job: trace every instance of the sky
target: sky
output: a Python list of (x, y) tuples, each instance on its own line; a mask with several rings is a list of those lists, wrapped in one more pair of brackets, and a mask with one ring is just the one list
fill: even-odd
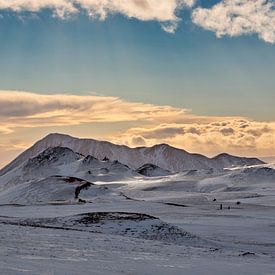
[(225, 152), (237, 155), (265, 157), (275, 156), (275, 0), (269, 0), (63, 0), (0, 0), (0, 168), (36, 141), (49, 133), (56, 132), (66, 133), (79, 137), (96, 138), (130, 146), (148, 146), (158, 143), (167, 143), (173, 146), (210, 156)]

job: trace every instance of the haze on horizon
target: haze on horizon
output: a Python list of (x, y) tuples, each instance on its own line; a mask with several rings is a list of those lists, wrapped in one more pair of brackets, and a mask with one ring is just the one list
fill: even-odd
[(157, 1), (153, 0), (128, 1), (62, 0), (5, 0), (0, 2), (0, 143), (0, 168), (37, 140), (52, 132), (58, 132), (80, 137), (94, 138), (132, 146), (149, 146), (159, 143), (167, 143), (178, 148), (211, 156), (224, 152), (237, 155), (262, 157), (275, 156), (275, 8), (275, 1), (215, 0), (206, 1), (184, 0)]

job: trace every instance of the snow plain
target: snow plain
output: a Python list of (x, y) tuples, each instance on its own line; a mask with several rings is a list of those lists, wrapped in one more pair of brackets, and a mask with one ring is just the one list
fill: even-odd
[[(0, 274), (230, 274), (275, 274), (275, 170), (273, 165), (261, 165), (249, 167), (221, 170), (191, 170), (176, 174), (148, 177), (138, 174), (127, 167), (117, 162), (86, 159), (93, 168), (86, 169), (82, 159), (72, 155), (66, 163), (59, 159), (33, 168), (29, 162), (17, 167), (9, 173), (0, 177)], [(77, 196), (75, 192), (76, 188), (84, 185)], [(94, 184), (87, 186), (85, 184), (92, 181)]]

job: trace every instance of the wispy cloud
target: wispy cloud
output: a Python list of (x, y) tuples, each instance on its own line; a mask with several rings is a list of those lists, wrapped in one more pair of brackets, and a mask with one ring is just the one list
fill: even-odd
[(176, 14), (179, 9), (191, 7), (194, 5), (195, 0), (0, 0), (0, 10), (6, 9), (18, 12), (26, 11), (31, 12), (38, 12), (44, 9), (52, 9), (54, 15), (62, 19), (67, 18), (71, 15), (77, 13), (81, 10), (85, 11), (89, 17), (104, 20), (111, 14), (119, 13), (129, 18), (133, 18), (144, 21), (157, 21), (161, 23), (163, 29), (168, 32), (174, 32), (180, 19)]
[(192, 14), (193, 22), (205, 29), (215, 32), (218, 38), (219, 37), (226, 35), (234, 37), (234, 36), (238, 36), (252, 34), (257, 34), (259, 38), (269, 43), (275, 43), (275, 4), (274, 0), (224, 0), (210, 8), (205, 8), (199, 7), (194, 10)]
[(44, 95), (32, 93), (13, 91), (0, 91), (0, 131), (8, 133), (19, 127), (61, 126), (64, 125), (77, 125), (85, 123), (113, 122), (142, 121), (154, 122), (163, 121), (170, 122), (176, 120), (184, 115), (188, 110), (178, 108), (174, 108), (170, 106), (160, 106), (149, 104), (128, 102), (116, 97), (107, 97), (91, 95), (80, 96), (76, 95)]

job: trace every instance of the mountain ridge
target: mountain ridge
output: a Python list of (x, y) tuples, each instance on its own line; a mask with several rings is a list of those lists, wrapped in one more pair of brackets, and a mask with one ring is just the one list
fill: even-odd
[(134, 169), (137, 169), (143, 165), (150, 163), (158, 166), (163, 169), (173, 172), (177, 172), (194, 169), (208, 169), (210, 168), (221, 169), (239, 165), (251, 165), (264, 164), (264, 162), (256, 158), (247, 158), (234, 156), (224, 153), (218, 155), (212, 158), (207, 157), (203, 155), (194, 153), (190, 153), (182, 149), (176, 148), (166, 144), (157, 144), (151, 147), (137, 147), (133, 148), (123, 145), (114, 144), (110, 142), (84, 138), (84, 139), (73, 137), (69, 135), (56, 133), (51, 133), (35, 143), (35, 144), (26, 150), (10, 163), (0, 170), (0, 176), (10, 171), (25, 161), (38, 155), (45, 150), (51, 147), (65, 147), (70, 149), (79, 154), (86, 156), (90, 155), (98, 159), (103, 159), (106, 157), (112, 161), (116, 160)]

